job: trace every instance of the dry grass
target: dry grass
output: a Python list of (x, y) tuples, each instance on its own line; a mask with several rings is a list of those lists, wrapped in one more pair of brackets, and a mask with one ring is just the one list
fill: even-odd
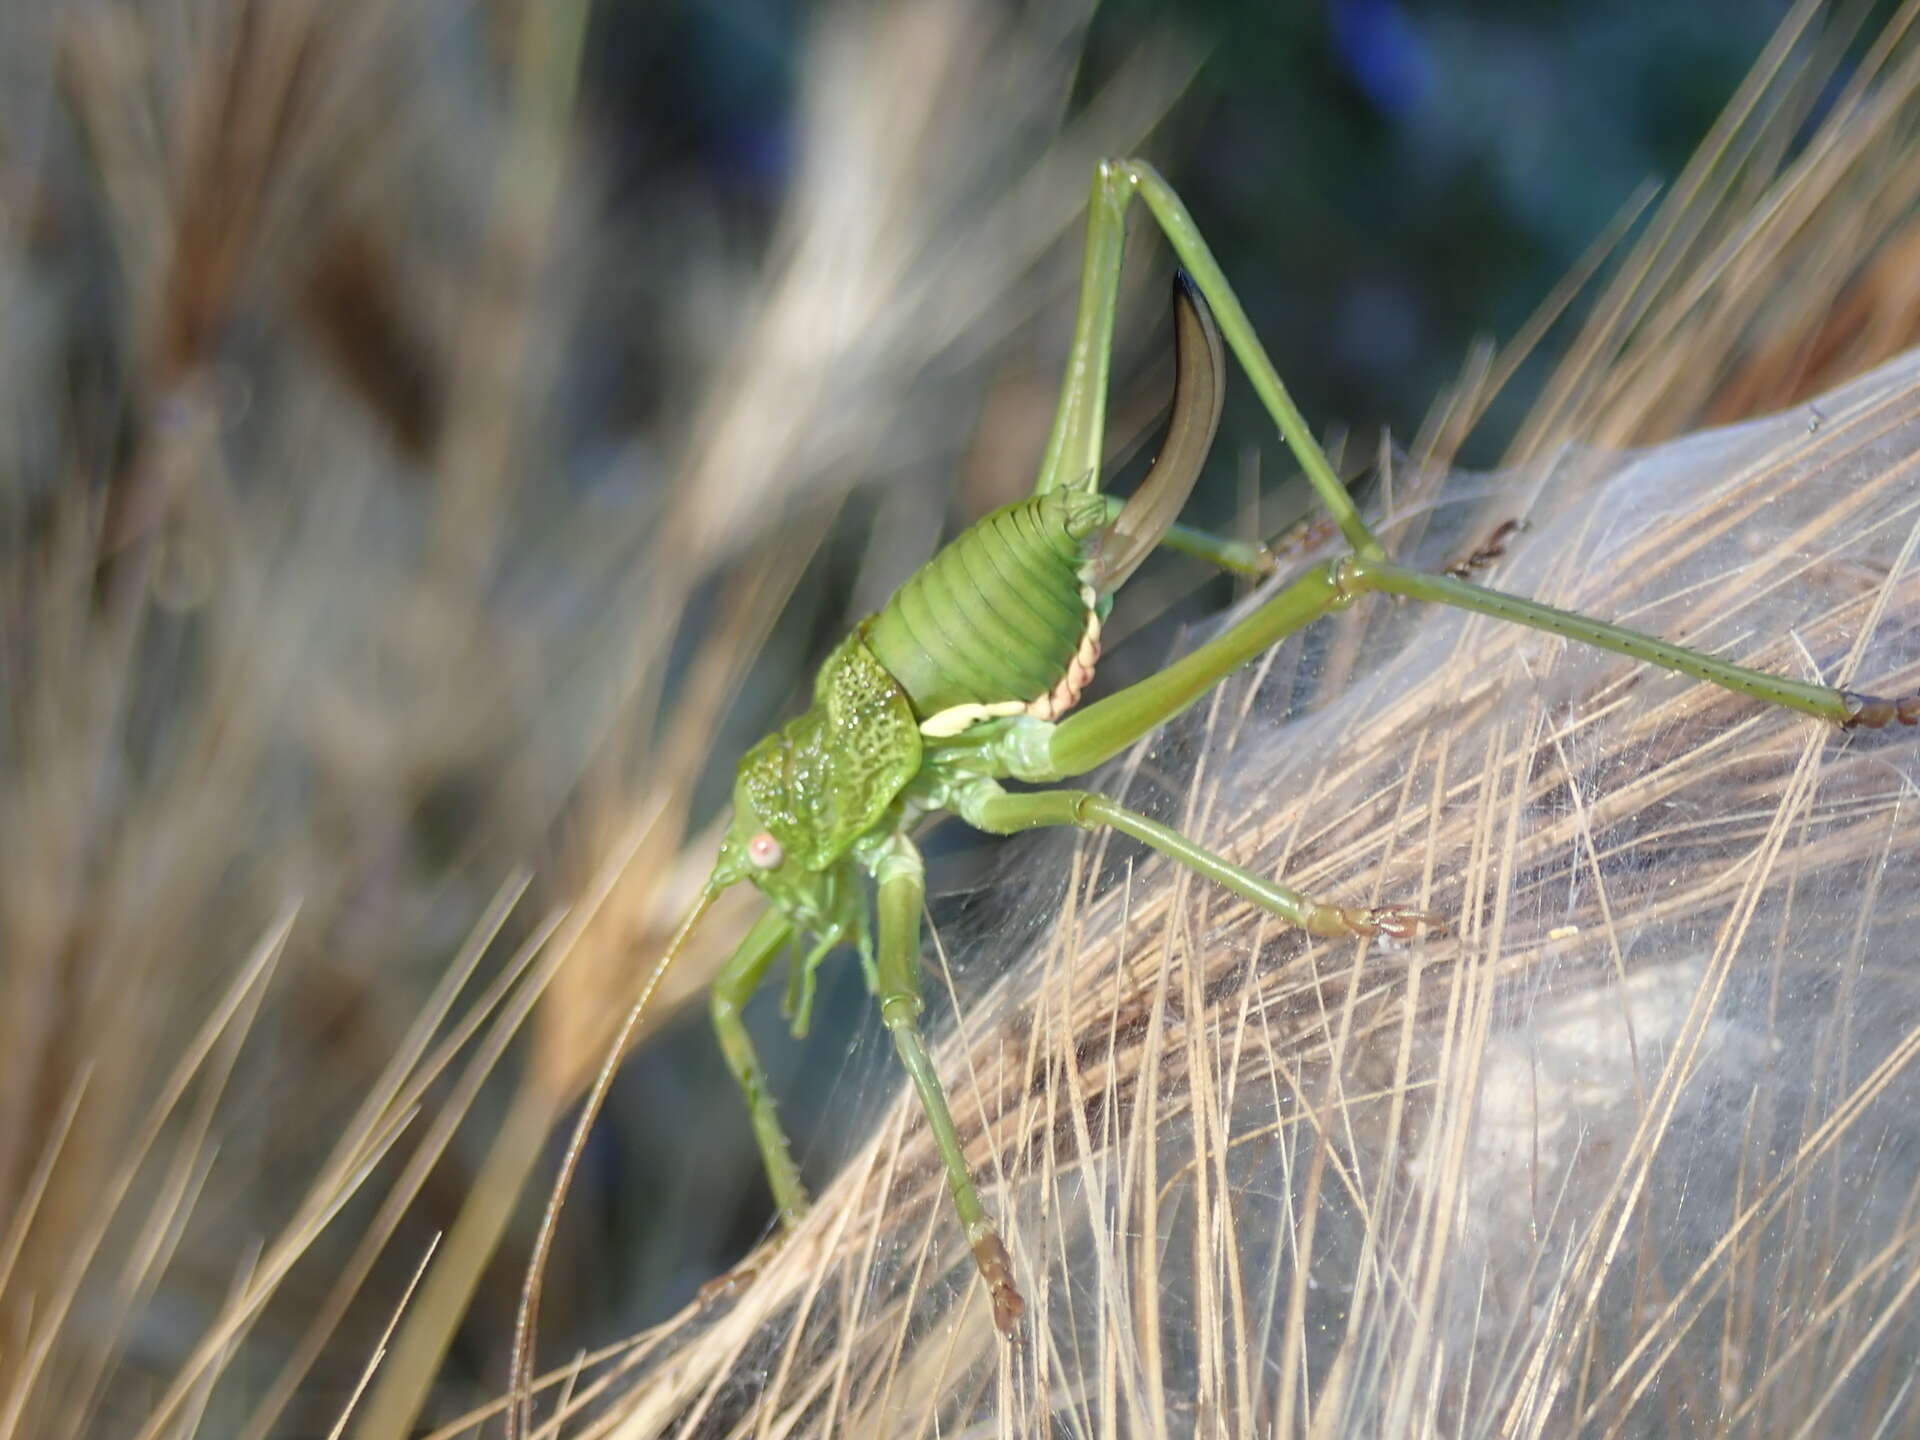
[[(784, 600), (847, 492), (884, 473), (923, 511), (957, 441), (951, 397), (975, 355), (1071, 279), (1032, 267), (1074, 220), (1092, 155), (1135, 145), (1185, 81), (1191, 59), (1160, 45), (1061, 133), (1082, 11), (1051, 10), (1042, 30), (991, 8), (911, 3), (874, 26), (830, 15), (817, 27), (799, 170), (770, 260), (733, 246), (694, 188), (664, 180), (642, 216), (607, 209), (590, 139), (574, 113), (586, 6), (138, 0), (9, 10), (0, 100), (0, 297), (4, 303), (0, 686), (0, 1436), (322, 1433), (339, 1419), (433, 1235), (441, 1243), (354, 1418), (370, 1434), (400, 1433), (435, 1381), (457, 1325), (506, 1336), (518, 1273), (490, 1266), (555, 1123), (685, 895), (692, 786)], [(637, 331), (664, 374), (617, 435), (571, 398)], [(678, 978), (691, 990), (726, 951), (724, 924)], [(687, 666), (675, 633), (704, 642)]]
[[(0, 21), (0, 390), (11, 410), (0, 457), (0, 1436), (404, 1433), (463, 1322), (505, 1357), (518, 1267), (489, 1265), (592, 1058), (705, 868), (692, 785), (811, 550), (851, 486), (887, 474), (883, 549), (908, 549), (961, 440), (939, 384), (1022, 323), (1071, 271), (1029, 272), (1077, 220), (1092, 157), (1132, 149), (1186, 79), (1187, 57), (1152, 43), (1061, 132), (1082, 15), (915, 2), (872, 24), (831, 12), (812, 35), (800, 165), (769, 259), (735, 254), (692, 192), (651, 196), (646, 225), (607, 221), (575, 111), (583, 6), (149, 0), (17, 8)], [(1910, 913), (1912, 748), (1812, 727), (1481, 625), (1381, 605), (1290, 651), (1128, 769), (1129, 794), (1246, 860), (1338, 896), (1423, 900), (1460, 917), (1459, 934), (1410, 951), (1303, 946), (1202, 888), (1103, 848), (1046, 853), (1041, 881), (952, 926), (964, 1033), (947, 1067), (1036, 1309), (1032, 1342), (1009, 1353), (985, 1324), (918, 1124), (896, 1106), (797, 1238), (718, 1302), (566, 1373), (568, 1433), (1349, 1433), (1843, 1430), (1877, 1415), (1904, 1434), (1911, 1198), (1902, 1068), (1914, 1034), (1897, 937)], [(1910, 374), (1776, 425), (1611, 462), (1539, 464), (1525, 493), (1399, 476), (1402, 543), (1437, 558), (1521, 508), (1534, 523), (1497, 580), (1791, 670), (1856, 666), (1862, 684), (1914, 678)], [(1823, 84), (1819, 69), (1774, 68), (1621, 276), (1527, 443), (1540, 456), (1576, 434), (1617, 446), (1835, 381), (1912, 340), (1864, 263), (1912, 208), (1912, 47), (1901, 41), (1798, 159), (1781, 142)], [(674, 334), (679, 367), (619, 449), (558, 400), (622, 325)], [(1418, 454), (1444, 453), (1505, 371), (1476, 368)], [(666, 1001), (697, 989), (730, 943), (717, 919)]]
[[(1413, 948), (1307, 944), (1178, 872), (1089, 842), (1067, 864), (1017, 861), (950, 965), (961, 1024), (942, 1062), (1032, 1302), (1027, 1344), (1010, 1350), (996, 1337), (911, 1098), (901, 1095), (796, 1236), (758, 1257), (727, 1294), (565, 1371), (549, 1434), (585, 1435), (1248, 1434), (1920, 1434), (1911, 1315), (1920, 1172), (1912, 1160), (1920, 1008), (1906, 973), (1920, 894), (1913, 812), (1920, 753), (1911, 736), (1851, 737), (1495, 624), (1381, 604), (1282, 648), (1187, 727), (1143, 746), (1121, 778), (1131, 798), (1252, 867), (1342, 900), (1419, 903), (1458, 917), (1454, 935)], [(1917, 684), (1920, 364), (1906, 361), (1772, 421), (1615, 460), (1564, 444), (1660, 439), (1695, 417), (1790, 401), (1888, 356), (1914, 337), (1897, 306), (1860, 323), (1894, 262), (1873, 257), (1913, 208), (1916, 57), (1903, 14), (1802, 151), (1785, 146), (1829, 73), (1804, 5), (1605, 291), (1515, 453), (1540, 457), (1502, 482), (1403, 473), (1386, 506), (1400, 551), (1443, 564), (1516, 515), (1530, 523), (1493, 582), (1793, 674), (1900, 690)], [(1510, 363), (1475, 366), (1416, 453), (1448, 454)], [(1021, 877), (1072, 873), (1065, 897)]]
[[(1239, 860), (1325, 896), (1422, 904), (1455, 917), (1454, 934), (1410, 947), (1304, 943), (1255, 910), (1154, 861), (1107, 885), (1118, 858), (1096, 843), (1077, 851), (1064, 914), (1003, 976), (1008, 934), (1060, 906), (1051, 888), (993, 904), (989, 936), (956, 963), (965, 1039), (946, 1048), (976, 1172), (989, 1180), (1032, 1306), (1023, 1348), (998, 1340), (911, 1099), (894, 1105), (804, 1226), (729, 1294), (583, 1369), (568, 1435), (1264, 1434), (1909, 1433), (1919, 1175), (1910, 1117), (1920, 1099), (1920, 996), (1909, 974), (1920, 907), (1919, 748), (1911, 733), (1837, 738), (1824, 727), (1494, 623), (1380, 603), (1277, 651), (1255, 676), (1223, 688), (1203, 719), (1136, 756), (1128, 795)], [(1624, 465), (1576, 454), (1522, 486), (1455, 482), (1395, 531), (1405, 551), (1438, 560), (1517, 506), (1534, 524), (1499, 571), (1499, 583), (1796, 674), (1919, 684), (1920, 362), (1907, 360), (1808, 411), (1655, 449)]]

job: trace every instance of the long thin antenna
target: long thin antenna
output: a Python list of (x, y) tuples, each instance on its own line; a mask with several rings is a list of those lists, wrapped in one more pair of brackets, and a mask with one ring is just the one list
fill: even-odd
[(710, 879), (657, 963), (608, 1048), (574, 1128), (547, 1203), (530, 1258), (518, 1305), (511, 1361), (506, 1426), (508, 1440), (515, 1440), (523, 1426), (531, 1436), (531, 1373), (542, 1282), (557, 1222), (589, 1131), (602, 1105), (630, 1038), (654, 992), (671, 967), (681, 947), (721, 891)]

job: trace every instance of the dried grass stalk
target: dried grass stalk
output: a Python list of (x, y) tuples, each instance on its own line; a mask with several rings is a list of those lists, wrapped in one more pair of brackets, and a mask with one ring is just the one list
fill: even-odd
[[(574, 1376), (568, 1435), (1298, 1434), (1669, 1433), (1711, 1415), (1734, 1433), (1864, 1433), (1900, 1412), (1920, 1350), (1909, 1319), (1920, 1196), (1920, 994), (1907, 975), (1920, 896), (1919, 747), (1911, 734), (1851, 736), (1528, 631), (1380, 601), (1283, 646), (1190, 723), (1135, 756), (1129, 795), (1252, 868), (1341, 900), (1416, 902), (1456, 917), (1453, 934), (1409, 947), (1310, 943), (1180, 872), (1092, 843), (1077, 849), (1061, 920), (1065, 852), (1017, 858), (952, 967), (962, 1022), (941, 1063), (1032, 1304), (1025, 1347), (999, 1342), (911, 1098), (898, 1099), (802, 1228), (732, 1289)], [(1617, 459), (1574, 452), (1528, 478), (1407, 483), (1388, 533), (1432, 564), (1516, 512), (1532, 521), (1495, 583), (1790, 673), (1910, 688), (1919, 679), (1920, 359), (1908, 358), (1806, 410)]]

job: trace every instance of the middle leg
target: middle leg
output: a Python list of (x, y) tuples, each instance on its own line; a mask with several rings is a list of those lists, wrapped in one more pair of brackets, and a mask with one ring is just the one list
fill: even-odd
[(925, 894), (923, 861), (909, 840), (900, 835), (878, 863), (877, 993), (884, 1022), (924, 1111), (947, 1175), (948, 1186), (979, 1271), (989, 1290), (994, 1321), (1001, 1333), (1011, 1335), (1026, 1306), (1013, 1280), (1011, 1259), (980, 1199), (967, 1166), (962, 1145), (920, 1025), (919, 953), (920, 917)]
[(1291, 924), (1319, 937), (1383, 934), (1396, 939), (1411, 939), (1421, 926), (1436, 927), (1444, 923), (1439, 915), (1404, 907), (1344, 907), (1321, 904), (1298, 891), (1253, 874), (1169, 828), (1092, 791), (1071, 788), (1014, 795), (984, 781), (962, 798), (957, 812), (972, 825), (989, 833), (1010, 834), (1037, 827), (1070, 825), (1087, 830), (1104, 825), (1136, 839)]

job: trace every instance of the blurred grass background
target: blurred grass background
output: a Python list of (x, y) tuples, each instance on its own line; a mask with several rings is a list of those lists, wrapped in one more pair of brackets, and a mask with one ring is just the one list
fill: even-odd
[[(1410, 438), (1479, 338), (1511, 336), (1646, 183), (1672, 179), (1789, 12), (1775, 3), (1163, 5), (704, 5), (69, 0), (0, 14), (0, 585), (0, 1434), (326, 1433), (434, 1233), (452, 1321), (402, 1339), (372, 1433), (435, 1376), (441, 1418), (498, 1392), (528, 1238), (557, 1151), (551, 1133), (704, 868), (730, 761), (794, 702), (814, 660), (954, 528), (1026, 487), (1055, 395), (1091, 160), (1142, 150), (1188, 199), (1307, 415), (1363, 468), (1381, 429)], [(547, 1288), (544, 1355), (657, 1321), (744, 1253), (769, 1219), (743, 1110), (696, 1011), (632, 1062), (589, 1149)], [(828, 979), (810, 1039), (764, 1046), (808, 1175), (829, 1175), (888, 1061), (853, 966)], [(1121, 328), (1118, 440), (1149, 432), (1166, 385), (1159, 255), (1140, 245)], [(1288, 469), (1249, 396), (1235, 390), (1198, 518), (1228, 526)], [(1461, 451), (1468, 464), (1497, 462), (1565, 342), (1551, 332)], [(1826, 42), (1837, 68), (1798, 102), (1810, 127), (1893, 6), (1848, 6)], [(426, 1039), (442, 1016), (506, 1017), (443, 1065)], [(724, 956), (739, 907), (710, 924), (687, 987)], [(478, 970), (469, 992), (433, 997), (463, 954)], [(1200, 578), (1173, 566), (1141, 588), (1171, 596)], [(936, 872), (952, 890), (976, 873), (961, 852)]]

